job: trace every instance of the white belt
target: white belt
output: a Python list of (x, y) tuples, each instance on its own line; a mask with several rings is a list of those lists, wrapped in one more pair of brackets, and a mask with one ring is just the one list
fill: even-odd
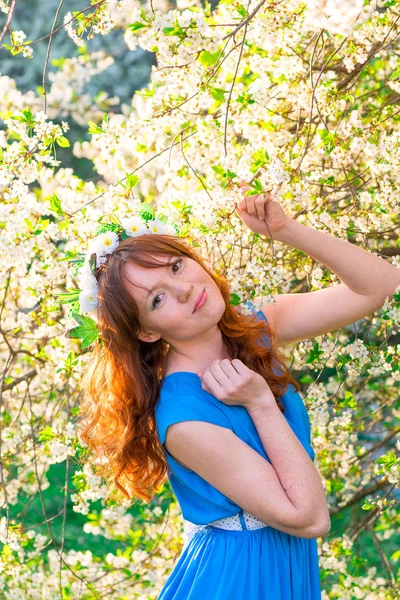
[[(246, 511), (243, 510), (233, 516), (223, 518), (210, 523), (208, 524), (222, 529), (241, 531), (246, 530), (254, 530), (269, 526), (263, 522), (258, 519)], [(243, 525), (240, 516), (243, 513), (244, 524)]]
[[(197, 525), (189, 521), (184, 519), (184, 531), (186, 539), (184, 545), (184, 549), (195, 534), (198, 531), (208, 525), (222, 529), (238, 531), (253, 530), (268, 527), (265, 523), (261, 521), (246, 511), (243, 510), (233, 516), (227, 517), (211, 522), (206, 525)], [(242, 520), (240, 519), (242, 514)]]

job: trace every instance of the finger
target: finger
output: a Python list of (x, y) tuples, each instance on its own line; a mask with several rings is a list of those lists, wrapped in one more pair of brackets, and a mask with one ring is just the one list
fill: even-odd
[(256, 198), (255, 202), (255, 206), (258, 218), (261, 220), (265, 220), (265, 206), (266, 202), (265, 201), (265, 197), (261, 196)]
[[(248, 207), (247, 211), (250, 215), (255, 217), (257, 218), (259, 217), (259, 211), (260, 209), (258, 208), (260, 201), (260, 197), (262, 203), (262, 196), (259, 194), (256, 195), (246, 197)], [(264, 214), (263, 213), (260, 212), (260, 214)]]
[(247, 374), (249, 370), (247, 366), (239, 359), (233, 359), (231, 362), (232, 366), (237, 372), (238, 374), (243, 376)]
[(227, 369), (226, 362), (231, 362), (227, 359), (222, 360), (224, 361), (217, 360), (212, 363), (210, 367), (211, 372), (220, 386), (225, 388), (230, 385), (230, 381), (229, 377), (225, 371), (221, 366), (221, 363), (224, 362), (225, 364), (225, 369)]
[(212, 394), (210, 395), (215, 395), (204, 382), (203, 380), (201, 383), (201, 385), (202, 389), (208, 393)]
[(239, 382), (239, 372), (237, 371), (232, 363), (232, 360), (228, 359), (222, 359), (224, 360), (220, 361), (220, 366), (223, 371), (227, 376), (228, 377), (230, 382), (237, 383)]
[(202, 385), (206, 386), (206, 390), (213, 395), (218, 398), (223, 390), (223, 389), (209, 369), (208, 369), (203, 373), (202, 380)]
[(246, 197), (243, 196), (238, 202), (237, 205), (238, 208), (242, 210), (247, 210), (247, 206)]
[(241, 182), (241, 184), (239, 185), (242, 195), (244, 196), (246, 192), (250, 189), (251, 189), (251, 185), (250, 187), (246, 182)]

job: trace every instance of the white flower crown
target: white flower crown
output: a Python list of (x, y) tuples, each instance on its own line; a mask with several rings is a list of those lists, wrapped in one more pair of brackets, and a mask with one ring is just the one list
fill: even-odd
[[(95, 252), (96, 256), (96, 269), (106, 261), (106, 256), (112, 253), (123, 238), (114, 231), (110, 230), (96, 236), (90, 243), (85, 257), (84, 264), (78, 269), (78, 279), (80, 288), (79, 301), (81, 312), (87, 312), (92, 313), (98, 309), (98, 299), (97, 295), (99, 286), (96, 278), (93, 274), (90, 264), (90, 258)], [(124, 229), (126, 236), (133, 237), (146, 234), (162, 234), (177, 235), (173, 226), (166, 224), (157, 219), (147, 221), (143, 221), (140, 216), (133, 216), (120, 219), (121, 224)]]
[[(143, 209), (140, 214), (117, 219), (113, 216), (110, 223), (101, 222), (97, 230), (97, 234), (89, 243), (86, 253), (76, 258), (76, 253), (69, 253), (66, 259), (74, 263), (74, 273), (77, 277), (79, 284), (79, 289), (68, 289), (68, 293), (58, 294), (58, 300), (62, 303), (73, 303), (68, 316), (74, 318), (80, 325), (67, 331), (65, 336), (82, 340), (82, 349), (87, 347), (98, 338), (101, 342), (97, 325), (97, 313), (99, 306), (98, 291), (99, 285), (95, 275), (97, 268), (107, 260), (107, 255), (111, 254), (122, 240), (132, 237), (149, 234), (158, 234), (179, 235), (180, 231), (176, 224), (172, 225), (168, 224), (165, 217), (159, 219), (153, 218), (152, 208), (142, 203)], [(85, 316), (81, 313), (86, 313), (90, 316)]]

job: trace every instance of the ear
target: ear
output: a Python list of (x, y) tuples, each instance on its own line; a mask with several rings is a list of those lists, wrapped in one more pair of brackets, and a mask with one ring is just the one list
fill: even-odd
[(137, 335), (138, 339), (147, 343), (151, 343), (156, 341), (161, 338), (161, 336), (156, 334), (152, 334), (151, 332), (145, 333), (147, 332), (143, 332)]

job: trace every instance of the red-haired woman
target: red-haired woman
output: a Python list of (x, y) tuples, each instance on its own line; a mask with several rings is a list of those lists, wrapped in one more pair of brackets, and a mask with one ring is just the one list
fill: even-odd
[[(167, 235), (141, 235), (122, 240), (99, 270), (100, 326), (104, 344), (97, 346), (83, 382), (86, 400), (83, 410), (88, 421), (82, 436), (91, 449), (107, 457), (107, 475), (126, 496), (150, 500), (168, 476), (187, 525), (192, 527), (183, 550), (159, 596), (159, 600), (318, 600), (321, 596), (316, 538), (330, 531), (330, 518), (321, 478), (313, 462), (314, 452), (310, 444), (310, 422), (296, 382), (290, 375), (277, 347), (335, 330), (358, 319), (379, 307), (398, 282), (398, 270), (363, 250), (327, 234), (309, 228), (286, 216), (280, 205), (269, 198), (248, 196), (237, 207), (240, 218), (253, 231), (270, 235), (309, 254), (326, 265), (345, 282), (337, 286), (311, 293), (278, 295), (277, 302), (245, 316), (230, 303), (229, 282), (212, 272), (199, 255), (179, 238)], [(368, 279), (357, 273), (369, 271)]]

